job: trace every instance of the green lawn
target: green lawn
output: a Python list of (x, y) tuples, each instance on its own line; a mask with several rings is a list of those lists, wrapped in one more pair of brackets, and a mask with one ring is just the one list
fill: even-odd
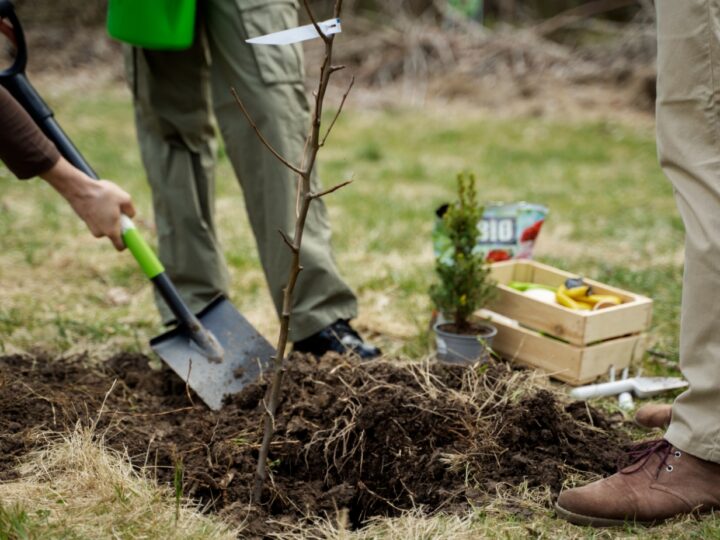
[[(333, 223), (336, 254), (341, 269), (360, 297), (359, 327), (380, 342), (386, 351), (416, 358), (430, 353), (427, 329), (430, 307), (426, 292), (434, 274), (430, 236), (436, 206), (452, 197), (456, 173), (466, 169), (477, 173), (481, 200), (526, 201), (547, 204), (551, 213), (537, 245), (537, 259), (654, 298), (655, 315), (649, 343), (656, 356), (646, 356), (645, 369), (666, 373), (676, 373), (683, 232), (669, 185), (657, 166), (652, 122), (602, 121), (503, 117), (454, 105), (448, 108), (364, 110), (350, 108), (341, 117), (321, 157), (321, 176), (326, 186), (352, 176), (354, 183), (327, 198)], [(147, 339), (160, 330), (149, 287), (128, 253), (116, 254), (107, 243), (93, 239), (49, 187), (36, 180), (26, 184), (11, 180), (8, 172), (0, 168), (0, 350), (11, 351), (40, 347), (57, 351), (91, 350), (98, 359), (120, 348), (148, 351)], [(64, 94), (51, 101), (57, 117), (101, 175), (115, 180), (133, 194), (139, 211), (138, 222), (148, 237), (153, 238), (150, 198), (135, 143), (129, 96), (120, 87)], [(244, 212), (241, 194), (221, 147), (218, 174), (218, 216), (222, 240), (231, 269), (233, 301), (273, 341), (278, 327)], [(436, 522), (437, 527), (465, 527), (469, 538), (478, 533), (507, 539), (519, 536), (610, 538), (618, 533), (595, 532), (561, 524), (546, 510), (527, 502), (535, 516), (526, 520), (496, 512), (479, 512), (462, 523)], [(711, 520), (677, 522), (652, 531), (627, 531), (627, 535), (660, 538), (720, 538), (720, 524)], [(378, 525), (391, 536), (393, 524)]]
[[(653, 129), (649, 121), (633, 126), (615, 122), (571, 122), (533, 118), (499, 118), (455, 106), (448, 109), (362, 111), (349, 109), (340, 119), (321, 159), (321, 175), (326, 185), (351, 177), (355, 183), (327, 198), (333, 223), (336, 253), (342, 270), (361, 297), (360, 326), (386, 334), (385, 342), (392, 350), (417, 338), (427, 322), (429, 303), (425, 293), (433, 276), (430, 240), (434, 209), (452, 196), (456, 172), (466, 169), (477, 173), (481, 200), (527, 201), (545, 204), (552, 210), (536, 250), (538, 259), (652, 296), (656, 301), (656, 320), (652, 336), (655, 349), (676, 357), (679, 288), (683, 232), (669, 186), (656, 163)], [(88, 343), (139, 346), (155, 331), (157, 322), (148, 287), (129, 255), (116, 253), (88, 235), (48, 186), (36, 181), (26, 184), (10, 181), (8, 172), (0, 170), (3, 181), (0, 233), (3, 289), (0, 293), (0, 344), (5, 347), (49, 346), (65, 349)], [(121, 88), (80, 94), (66, 94), (52, 102), (59, 120), (102, 176), (114, 179), (133, 194), (139, 209), (138, 221), (151, 237), (152, 218), (149, 195), (135, 143), (129, 98)], [(266, 334), (275, 335), (276, 324), (245, 215), (240, 192), (221, 147), (218, 174), (218, 210), (220, 231), (233, 277), (234, 300)], [(115, 306), (107, 290), (114, 287), (129, 295), (130, 302)]]

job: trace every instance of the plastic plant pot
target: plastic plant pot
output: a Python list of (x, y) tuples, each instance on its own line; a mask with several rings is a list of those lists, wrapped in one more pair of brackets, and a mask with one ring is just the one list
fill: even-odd
[(448, 332), (439, 328), (446, 323), (440, 322), (433, 326), (435, 333), (438, 359), (448, 363), (467, 365), (471, 365), (479, 361), (485, 360), (492, 343), (492, 340), (497, 333), (497, 329), (492, 325), (485, 323), (477, 323), (480, 328), (480, 333), (472, 335), (464, 335)]

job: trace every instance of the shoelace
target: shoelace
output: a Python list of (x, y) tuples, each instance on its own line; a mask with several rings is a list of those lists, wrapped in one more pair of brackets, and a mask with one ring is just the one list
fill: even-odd
[(346, 336), (352, 336), (357, 342), (362, 343), (362, 341), (359, 334), (351, 327), (347, 321), (343, 320), (339, 320), (334, 324), (330, 328), (331, 332), (342, 342)]
[(618, 469), (621, 474), (631, 474), (643, 468), (650, 458), (656, 454), (660, 455), (661, 459), (657, 469), (656, 476), (658, 476), (662, 467), (667, 465), (667, 460), (672, 451), (672, 445), (663, 438), (658, 440), (654, 440), (642, 442), (632, 446), (628, 451), (625, 457), (626, 464), (623, 466), (618, 459)]
[(333, 326), (333, 328), (341, 329), (341, 330), (354, 336), (359, 338), (359, 334), (350, 326), (348, 320), (339, 319)]

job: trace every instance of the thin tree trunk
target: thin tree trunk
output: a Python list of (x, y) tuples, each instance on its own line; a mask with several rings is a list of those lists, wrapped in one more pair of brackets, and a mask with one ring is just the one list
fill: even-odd
[[(345, 66), (332, 66), (333, 46), (335, 35), (325, 36), (320, 29), (307, 0), (303, 0), (304, 7), (325, 45), (325, 55), (321, 68), (318, 86), (315, 92), (314, 109), (302, 164), (295, 166), (276, 151), (262, 135), (234, 89), (233, 94), (244, 115), (261, 141), (276, 158), (298, 175), (297, 214), (293, 237), (289, 237), (283, 230), (279, 232), (292, 254), (288, 280), (283, 292), (283, 301), (280, 321), (281, 325), (276, 348), (276, 353), (271, 362), (273, 374), (270, 385), (263, 400), (265, 411), (263, 423), (263, 435), (257, 463), (253, 499), (256, 504), (261, 502), (262, 493), (267, 477), (267, 460), (271, 441), (275, 431), (275, 416), (279, 402), (284, 370), (284, 361), (288, 338), (289, 326), (292, 310), (293, 292), (302, 268), (300, 264), (300, 257), (304, 228), (311, 201), (338, 190), (351, 182), (342, 182), (327, 190), (315, 193), (311, 188), (311, 179), (319, 149), (323, 146), (342, 109), (353, 82), (343, 96), (338, 112), (330, 124), (325, 134), (321, 137), (321, 120), (324, 100), (331, 75)], [(334, 17), (339, 18), (342, 10), (342, 0), (335, 0)]]

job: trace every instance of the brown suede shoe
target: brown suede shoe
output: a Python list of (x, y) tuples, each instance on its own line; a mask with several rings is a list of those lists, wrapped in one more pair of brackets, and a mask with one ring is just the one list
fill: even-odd
[(670, 424), (672, 412), (672, 406), (667, 404), (645, 404), (636, 412), (635, 421), (639, 426), (646, 428), (657, 428), (666, 429)]
[(720, 464), (702, 460), (680, 451), (664, 440), (641, 443), (630, 455), (636, 459), (634, 464), (609, 477), (578, 488), (563, 491), (558, 498), (556, 509), (558, 516), (574, 524), (604, 527), (621, 526), (629, 522), (651, 525), (678, 515), (707, 512), (720, 508)]

